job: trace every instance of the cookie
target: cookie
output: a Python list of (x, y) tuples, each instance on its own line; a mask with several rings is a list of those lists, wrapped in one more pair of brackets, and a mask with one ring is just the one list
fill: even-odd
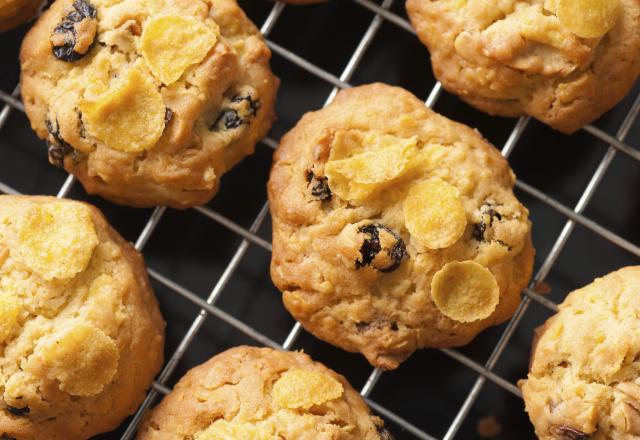
[(622, 268), (596, 280), (590, 284), (569, 294), (556, 315), (550, 318), (536, 333), (528, 379), (519, 382), (527, 409), (539, 440), (605, 440), (640, 439), (640, 294), (640, 266)]
[(316, 440), (393, 440), (380, 419), (372, 415), (362, 398), (349, 384), (346, 379), (302, 353), (277, 351), (270, 348), (236, 347), (218, 355), (187, 373), (146, 419), (138, 433), (137, 440), (228, 440), (235, 439), (276, 440), (281, 439)]
[(164, 323), (155, 298), (151, 290), (142, 258), (133, 247), (115, 232), (96, 208), (82, 203), (48, 197), (0, 196), (0, 369), (0, 438), (26, 440), (81, 440), (115, 428), (141, 403), (163, 361)]
[(429, 49), (434, 72), (445, 88), (478, 109), (494, 115), (511, 116), (529, 115), (564, 133), (571, 133), (596, 119), (615, 105), (629, 92), (640, 73), (640, 0), (508, 0), (497, 2), (478, 0), (407, 0), (407, 11), (419, 37)]
[(0, 33), (16, 27), (34, 17), (40, 7), (43, 3), (43, 0), (0, 0)]
[(114, 202), (139, 207), (161, 205), (183, 208), (206, 203), (217, 193), (221, 176), (254, 150), (256, 142), (266, 134), (274, 119), (274, 103), (278, 80), (269, 69), (270, 52), (259, 32), (233, 0), (57, 0), (26, 36), (21, 50), (22, 96), (32, 127), (40, 138), (47, 139), (50, 163), (63, 167), (78, 178), (89, 193), (98, 194)]
[(343, 349), (364, 354), (372, 365), (385, 369), (395, 368), (417, 348), (458, 346), (469, 342), (479, 331), (510, 318), (531, 275), (533, 257), (528, 212), (513, 195), (515, 176), (500, 153), (477, 132), (437, 114), (404, 89), (374, 83), (341, 92), (329, 107), (306, 115), (282, 140), (275, 155), (268, 188), (273, 224), (272, 280), (283, 293), (284, 305), (305, 328), (318, 337)]

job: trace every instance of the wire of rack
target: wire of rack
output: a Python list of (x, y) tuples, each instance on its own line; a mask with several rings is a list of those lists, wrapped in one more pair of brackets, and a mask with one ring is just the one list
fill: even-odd
[[(516, 396), (521, 397), (520, 389), (493, 371), (516, 329), (532, 302), (538, 303), (552, 312), (558, 311), (555, 303), (535, 291), (536, 287), (544, 282), (566, 244), (576, 225), (581, 225), (635, 256), (640, 258), (640, 247), (583, 215), (591, 199), (616, 155), (621, 152), (640, 163), (640, 151), (627, 144), (625, 140), (640, 112), (640, 96), (638, 94), (615, 135), (610, 134), (593, 125), (587, 125), (582, 130), (609, 146), (574, 207), (568, 207), (540, 190), (520, 180), (515, 181), (517, 188), (554, 209), (566, 218), (565, 224), (532, 280), (529, 287), (524, 289), (521, 302), (484, 365), (453, 349), (441, 349), (443, 353), (477, 373), (477, 378), (442, 439), (451, 440), (455, 437), (487, 380)], [(122, 440), (132, 439), (144, 414), (158, 398), (172, 391), (166, 385), (193, 340), (209, 316), (216, 317), (261, 344), (272, 348), (290, 350), (303, 329), (297, 322), (282, 343), (276, 342), (215, 305), (251, 245), (257, 246), (271, 253), (271, 244), (256, 234), (268, 214), (268, 205), (266, 201), (248, 229), (208, 207), (193, 208), (199, 213), (240, 236), (242, 240), (206, 299), (149, 267), (151, 278), (198, 306), (200, 310), (174, 352), (169, 358), (123, 435)], [(383, 22), (387, 21), (409, 33), (416, 34), (408, 21), (390, 10), (395, 0), (383, 0), (379, 5), (370, 0), (350, 0), (375, 14), (340, 76), (336, 76), (284, 47), (270, 40), (269, 36), (286, 6), (282, 3), (274, 3), (260, 30), (274, 53), (329, 84), (334, 86), (325, 103), (330, 104), (339, 90), (352, 87), (349, 83)], [(380, 369), (373, 369), (360, 392), (375, 412), (417, 438), (427, 440), (437, 439), (369, 397), (383, 373)], [(19, 84), (10, 95), (0, 90), (0, 101), (5, 102), (0, 112), (0, 132), (12, 111), (25, 112), (19, 97)], [(167, 209), (157, 206), (150, 216), (135, 243), (136, 249), (142, 252)], [(529, 117), (521, 117), (515, 124), (500, 152), (507, 159), (516, 147), (530, 121)], [(441, 95), (442, 87), (437, 81), (430, 90), (425, 105), (433, 107)], [(75, 182), (73, 176), (69, 175), (57, 193), (57, 198), (67, 197)], [(0, 179), (0, 192), (8, 194), (19, 193)], [(261, 143), (268, 148), (277, 148), (278, 141), (267, 136)]]

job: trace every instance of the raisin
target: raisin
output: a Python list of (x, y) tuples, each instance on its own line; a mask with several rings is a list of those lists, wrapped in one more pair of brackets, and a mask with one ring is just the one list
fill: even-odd
[(393, 331), (398, 331), (399, 329), (397, 322), (392, 322), (390, 325), (390, 329)]
[(481, 206), (481, 219), (479, 223), (473, 225), (473, 229), (472, 234), (473, 238), (478, 241), (485, 241), (485, 234), (487, 227), (492, 226), (494, 220), (501, 221), (502, 219), (502, 215), (492, 207), (495, 205), (488, 203)]
[(384, 426), (378, 425), (377, 424), (376, 428), (379, 435), (379, 439), (382, 440), (395, 440), (393, 436)]
[(332, 199), (332, 193), (329, 187), (327, 177), (321, 176), (317, 176), (310, 170), (308, 170), (306, 176), (307, 183), (310, 188), (311, 195), (316, 199), (321, 201), (328, 200)]
[(218, 126), (222, 125), (225, 129), (229, 130), (231, 129), (235, 129), (241, 126), (245, 121), (239, 116), (237, 111), (232, 109), (225, 109), (220, 115), (215, 125)]
[(210, 129), (213, 131), (232, 130), (236, 129), (243, 125), (249, 125), (252, 118), (256, 116), (257, 112), (260, 107), (260, 102), (249, 95), (238, 95), (223, 103), (221, 112)]
[[(403, 240), (396, 232), (381, 224), (369, 224), (359, 227), (358, 232), (368, 236), (364, 240), (359, 251), (362, 258), (355, 261), (355, 266), (356, 270), (368, 265), (383, 273), (391, 272), (397, 269), (403, 260), (407, 255), (406, 248)], [(387, 242), (389, 237), (394, 241), (391, 246), (383, 244), (383, 240)], [(384, 234), (388, 235), (386, 240)], [(384, 251), (382, 255), (379, 254)]]
[(90, 3), (85, 0), (75, 0), (73, 4), (74, 10), (68, 14), (54, 30), (51, 37), (52, 46), (52, 50), (55, 57), (63, 61), (70, 62), (76, 61), (84, 57), (89, 51), (95, 42), (95, 38), (97, 33), (97, 11)]
[(12, 414), (16, 416), (23, 416), (27, 415), (30, 411), (30, 407), (26, 406), (22, 408), (19, 408), (7, 405), (6, 409), (7, 411)]
[(16, 438), (8, 435), (9, 434), (3, 433), (4, 434), (0, 435), (0, 440), (17, 440)]
[(558, 437), (558, 440), (589, 440), (590, 435), (576, 429), (567, 426), (561, 425), (556, 425), (551, 428), (551, 432), (553, 435)]
[(60, 136), (60, 130), (58, 121), (56, 119), (55, 128), (50, 120), (46, 119), (45, 124), (50, 135), (50, 139), (47, 140), (48, 154), (49, 160), (52, 165), (62, 168), (64, 163), (64, 157), (75, 150)]
[(356, 330), (361, 332), (364, 331), (369, 328), (370, 324), (371, 323), (363, 321), (359, 321), (355, 323)]

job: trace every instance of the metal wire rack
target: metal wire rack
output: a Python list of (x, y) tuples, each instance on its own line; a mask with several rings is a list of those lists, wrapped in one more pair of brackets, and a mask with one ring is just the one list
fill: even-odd
[[(463, 366), (472, 376), (471, 386), (464, 388), (462, 402), (449, 420), (436, 423), (446, 428), (440, 432), (430, 431), (428, 427), (435, 422), (429, 418), (415, 417), (411, 420), (388, 408), (383, 401), (388, 394), (374, 398), (370, 397), (384, 373), (376, 368), (371, 371), (361, 387), (361, 393), (375, 412), (384, 418), (398, 439), (413, 438), (432, 440), (439, 439), (470, 438), (468, 429), (459, 435), (468, 415), (481, 394), (487, 381), (519, 399), (520, 391), (508, 377), (526, 374), (527, 352), (521, 352), (519, 361), (526, 369), (501, 374), (497, 365), (533, 302), (539, 304), (548, 316), (558, 308), (554, 302), (536, 291), (549, 275), (578, 224), (592, 233), (586, 240), (593, 240), (593, 232), (627, 255), (622, 260), (638, 263), (640, 256), (639, 246), (584, 214), (615, 158), (622, 155), (630, 163), (639, 177), (640, 151), (627, 143), (626, 139), (638, 126), (636, 120), (640, 111), (640, 95), (633, 95), (614, 136), (596, 125), (585, 126), (580, 134), (585, 150), (600, 142), (608, 146), (580, 191), (575, 205), (571, 207), (532, 185), (518, 179), (516, 186), (520, 193), (559, 214), (562, 219), (560, 231), (550, 243), (548, 252), (538, 258), (537, 270), (529, 288), (524, 290), (521, 303), (510, 322), (495, 331), (490, 353), (484, 362), (476, 360), (473, 352), (467, 353), (465, 349), (444, 349), (439, 352)], [(209, 206), (194, 208), (195, 212), (242, 238), (206, 298), (150, 266), (149, 273), (155, 285), (184, 298), (200, 309), (188, 328), (175, 342), (162, 370), (137, 413), (125, 423), (119, 433), (99, 437), (125, 440), (132, 439), (144, 413), (160, 397), (168, 393), (180, 364), (209, 317), (214, 317), (259, 344), (289, 351), (299, 342), (303, 333), (300, 324), (295, 323), (282, 342), (278, 342), (217, 304), (252, 247), (259, 249), (268, 256), (272, 244), (258, 233), (268, 219), (268, 206), (265, 202), (248, 228)], [(269, 38), (287, 7), (281, 3), (272, 3), (260, 28), (276, 58), (297, 67), (330, 86), (330, 92), (323, 103), (329, 104), (340, 89), (352, 87), (350, 83), (371, 47), (382, 26), (390, 26), (410, 34), (414, 32), (396, 0), (383, 0), (379, 5), (371, 0), (349, 0), (367, 13), (367, 25), (341, 73), (337, 75)], [(0, 89), (0, 100), (4, 103), (0, 115), (0, 135), (13, 112), (24, 113), (17, 84), (11, 93)], [(135, 242), (135, 248), (143, 250), (167, 212), (163, 206), (151, 212)], [(501, 149), (503, 155), (509, 159), (532, 121), (527, 117), (522, 117), (512, 126)], [(429, 90), (425, 104), (432, 108), (443, 94), (441, 85), (436, 82)], [(67, 197), (76, 186), (72, 176), (68, 176), (57, 192), (57, 197)], [(0, 173), (0, 192), (18, 194), (5, 179)], [(632, 194), (625, 199), (640, 205), (640, 195), (632, 188), (625, 188)], [(259, 148), (275, 148), (278, 140), (268, 136)], [(525, 427), (518, 438), (532, 436), (530, 428)], [(631, 230), (640, 230), (633, 216)], [(424, 397), (414, 402), (419, 408)], [(584, 276), (593, 278), (600, 273), (592, 273)], [(259, 268), (265, 272), (269, 269), (266, 264)], [(616, 203), (617, 195), (611, 195), (612, 202)], [(163, 308), (169, 307), (161, 298)], [(443, 399), (442, 394), (431, 400)], [(169, 320), (169, 329), (175, 323)], [(187, 212), (176, 212), (182, 216)], [(424, 365), (425, 372), (430, 365)]]

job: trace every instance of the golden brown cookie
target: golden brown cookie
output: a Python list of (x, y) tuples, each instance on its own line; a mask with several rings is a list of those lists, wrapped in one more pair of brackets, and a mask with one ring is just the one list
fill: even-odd
[(283, 138), (276, 153), (268, 187), (273, 223), (272, 280), (283, 293), (284, 305), (305, 328), (318, 337), (344, 349), (364, 354), (372, 365), (386, 369), (395, 368), (417, 348), (458, 346), (469, 342), (479, 331), (510, 318), (531, 275), (533, 257), (528, 212), (513, 195), (515, 176), (500, 153), (476, 131), (438, 115), (405, 90), (379, 83), (342, 91), (329, 107), (307, 115)]
[(254, 150), (256, 142), (266, 134), (274, 118), (274, 103), (278, 81), (269, 68), (270, 52), (259, 32), (233, 0), (57, 0), (26, 36), (21, 50), (22, 94), (28, 116), (36, 133), (49, 143), (49, 160), (74, 174), (89, 193), (98, 194), (115, 202), (135, 206), (167, 205), (182, 208), (206, 203), (217, 193), (221, 176)]
[(528, 412), (540, 440), (570, 440), (581, 439), (606, 440), (640, 439), (640, 266), (624, 268), (597, 279), (592, 283), (569, 294), (556, 315), (549, 319), (536, 333), (528, 379), (519, 382)]
[(141, 403), (163, 360), (164, 322), (150, 287), (142, 257), (110, 227), (100, 211), (87, 204), (48, 197), (0, 196), (0, 363), (0, 437), (22, 440), (82, 440), (115, 428)]
[(640, 0), (503, 0), (496, 2), (481, 0), (407, 0), (407, 8), (411, 21), (423, 43), (430, 49), (433, 71), (445, 88), (475, 107), (490, 114), (506, 116), (530, 115), (560, 131), (570, 133), (591, 122), (618, 103), (629, 91), (640, 74)]
[(284, 439), (307, 440), (392, 440), (391, 435), (384, 429), (382, 420), (372, 415), (362, 398), (349, 384), (346, 379), (302, 353), (277, 351), (270, 348), (236, 347), (218, 355), (187, 373), (146, 419), (138, 434), (138, 440), (277, 440)]
[(43, 0), (0, 0), (0, 32), (3, 32), (18, 26), (19, 25), (34, 17), (39, 8), (43, 4)]

